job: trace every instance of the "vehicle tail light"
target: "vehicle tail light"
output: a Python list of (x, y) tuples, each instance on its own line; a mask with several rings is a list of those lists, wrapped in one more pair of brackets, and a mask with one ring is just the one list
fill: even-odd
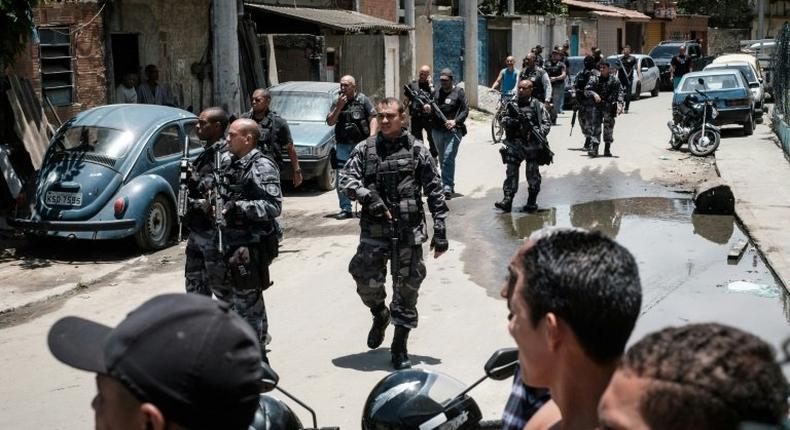
[(743, 98), (741, 99), (737, 99), (725, 100), (725, 105), (730, 107), (735, 106), (747, 106), (751, 104), (751, 99), (747, 98)]
[(125, 197), (121, 197), (115, 200), (113, 208), (114, 208), (114, 213), (116, 217), (120, 217), (124, 212), (126, 208), (127, 204), (126, 198)]

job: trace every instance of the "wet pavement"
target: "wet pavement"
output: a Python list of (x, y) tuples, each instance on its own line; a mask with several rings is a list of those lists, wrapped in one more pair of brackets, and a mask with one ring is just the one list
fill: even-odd
[[(728, 260), (729, 250), (740, 241), (750, 241), (732, 216), (695, 215), (693, 202), (689, 198), (638, 197), (601, 200), (543, 208), (537, 214), (516, 213), (496, 213), (490, 222), (465, 231), (471, 241), (485, 237), (485, 242), (476, 241), (482, 250), (470, 245), (464, 259), (466, 272), (493, 297), (497, 297), (501, 284), (489, 281), (503, 279), (504, 269), (514, 250), (533, 232), (545, 226), (576, 227), (600, 231), (627, 247), (638, 260), (643, 287), (642, 314), (631, 339), (639, 339), (644, 334), (670, 325), (714, 321), (733, 325), (755, 333), (779, 347), (788, 334), (790, 299), (750, 242), (739, 261)], [(488, 254), (488, 258), (482, 259), (480, 254)]]

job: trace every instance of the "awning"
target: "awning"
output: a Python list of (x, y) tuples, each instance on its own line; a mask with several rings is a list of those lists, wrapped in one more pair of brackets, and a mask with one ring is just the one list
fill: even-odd
[(311, 23), (348, 33), (374, 32), (378, 31), (387, 33), (396, 34), (414, 29), (411, 27), (361, 13), (348, 10), (274, 6), (245, 2), (245, 7), (281, 16)]
[(585, 1), (577, 0), (562, 0), (562, 3), (566, 5), (570, 8), (583, 9), (591, 12), (592, 15), (596, 16), (626, 19), (630, 21), (649, 21), (650, 17), (640, 12), (623, 8)]

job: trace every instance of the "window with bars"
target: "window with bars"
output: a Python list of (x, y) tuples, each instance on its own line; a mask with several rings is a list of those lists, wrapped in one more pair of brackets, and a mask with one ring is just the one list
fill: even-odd
[(72, 104), (74, 96), (73, 61), (71, 42), (71, 35), (68, 27), (38, 28), (40, 41), (39, 48), (39, 55), (41, 75), (41, 83), (43, 95), (49, 99), (54, 106), (67, 106)]

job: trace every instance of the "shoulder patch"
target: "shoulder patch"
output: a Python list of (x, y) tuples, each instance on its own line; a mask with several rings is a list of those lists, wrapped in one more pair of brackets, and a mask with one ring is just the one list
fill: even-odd
[(279, 184), (275, 183), (270, 183), (265, 185), (265, 191), (270, 195), (275, 197), (279, 197), (280, 195), (280, 188)]

